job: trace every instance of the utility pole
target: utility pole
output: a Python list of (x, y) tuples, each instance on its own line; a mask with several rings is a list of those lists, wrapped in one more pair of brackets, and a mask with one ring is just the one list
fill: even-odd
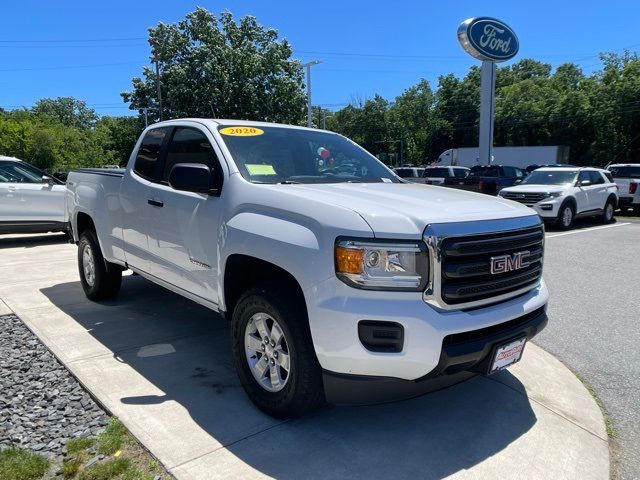
[(162, 122), (163, 118), (162, 97), (161, 90), (160, 78), (159, 63), (156, 57), (155, 61), (156, 79), (158, 107), (159, 107), (159, 118)]
[(311, 91), (311, 66), (317, 65), (321, 63), (319, 60), (314, 60), (301, 65), (301, 66), (306, 68), (306, 74), (307, 82), (306, 80), (307, 94), (307, 125), (310, 129), (312, 126), (312, 114)]
[(145, 122), (145, 129), (148, 125), (148, 107), (143, 107), (142, 109), (144, 114)]

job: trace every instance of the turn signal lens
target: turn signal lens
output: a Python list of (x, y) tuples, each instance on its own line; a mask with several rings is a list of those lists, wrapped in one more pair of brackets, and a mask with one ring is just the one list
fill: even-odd
[(358, 249), (346, 248), (338, 245), (335, 250), (336, 262), (336, 270), (338, 273), (357, 274), (363, 273), (364, 250)]
[(636, 193), (638, 184), (634, 182), (631, 182), (629, 188), (629, 192), (630, 194), (634, 194)]

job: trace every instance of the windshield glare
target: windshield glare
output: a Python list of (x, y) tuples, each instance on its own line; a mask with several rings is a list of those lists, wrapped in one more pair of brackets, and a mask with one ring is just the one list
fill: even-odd
[(353, 142), (336, 134), (324, 132), (282, 127), (238, 127), (220, 126), (219, 131), (243, 177), (251, 182), (272, 184), (283, 183), (343, 183), (347, 182), (370, 183), (399, 183), (398, 178), (378, 160)]
[(538, 185), (559, 185), (572, 184), (576, 182), (577, 171), (548, 171), (536, 170), (529, 174), (520, 184), (521, 185), (527, 184)]

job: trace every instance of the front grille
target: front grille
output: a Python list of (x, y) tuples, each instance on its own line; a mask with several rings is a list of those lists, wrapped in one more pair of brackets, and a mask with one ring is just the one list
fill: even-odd
[(502, 197), (506, 199), (512, 200), (530, 206), (541, 201), (549, 196), (549, 195), (545, 193), (521, 192), (502, 192)]
[[(537, 285), (542, 275), (544, 235), (542, 225), (520, 230), (471, 236), (445, 238), (441, 245), (441, 297), (445, 303), (453, 305), (484, 300)], [(514, 254), (525, 251), (531, 252), (525, 260), (530, 264), (521, 268), (502, 273), (491, 273), (491, 258)]]

